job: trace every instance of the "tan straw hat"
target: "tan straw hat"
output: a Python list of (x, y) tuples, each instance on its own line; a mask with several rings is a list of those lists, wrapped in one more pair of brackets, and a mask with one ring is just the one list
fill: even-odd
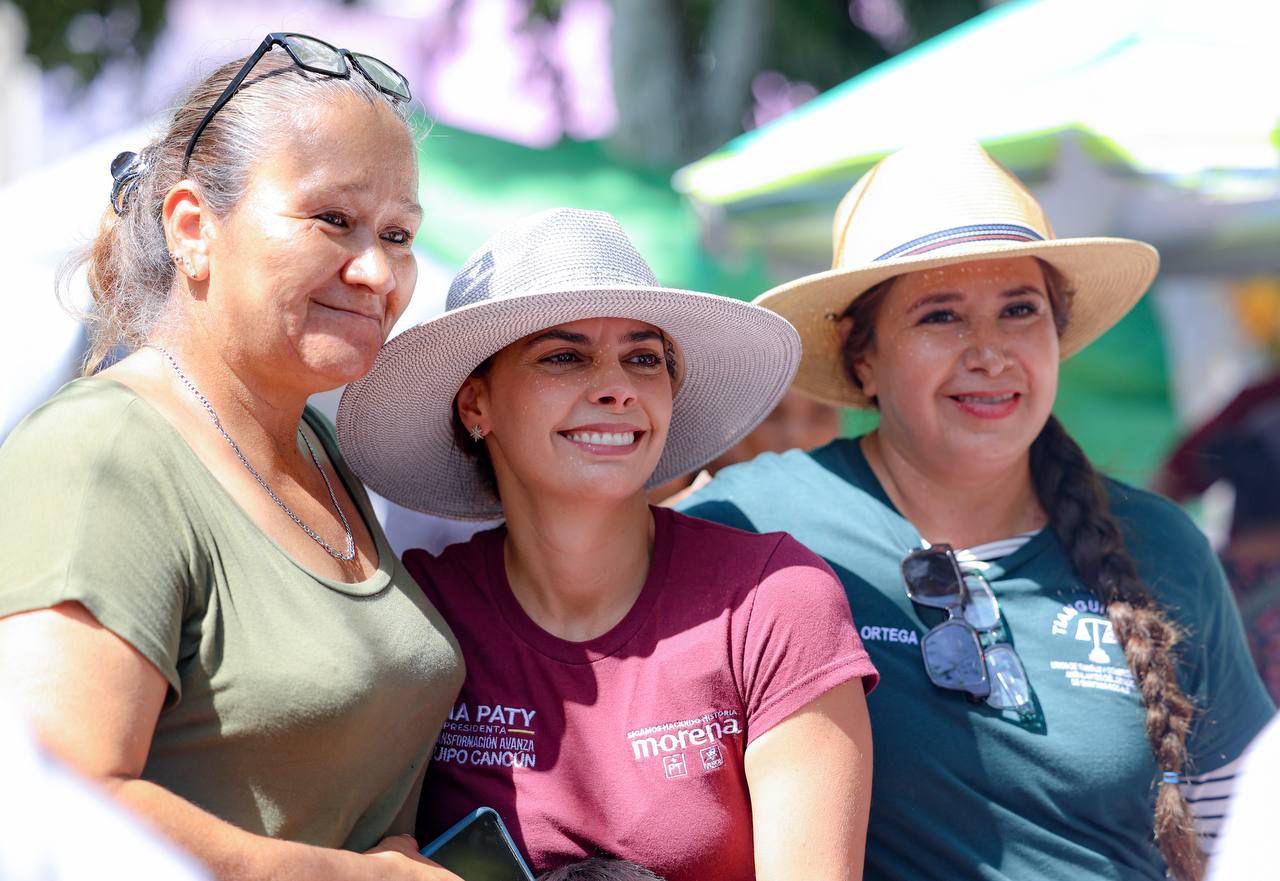
[(648, 485), (652, 487), (697, 469), (733, 445), (770, 413), (789, 386), (800, 357), (799, 336), (785, 320), (763, 308), (718, 295), (660, 287), (653, 272), (612, 216), (601, 212), (557, 208), (528, 217), (494, 236), (466, 262), (451, 284), (444, 313), (398, 335), (383, 347), (369, 375), (348, 386), (342, 397), (337, 422), (339, 443), (351, 468), (373, 490), (401, 506), (456, 519), (487, 520), (502, 516), (502, 505), (482, 477), (475, 460), (457, 447), (453, 429), (454, 398), (463, 383), (484, 360), (529, 334), (571, 321), (600, 317), (631, 318), (661, 329), (677, 350), (679, 372), (666, 446)]
[(799, 331), (805, 349), (794, 387), (812, 397), (836, 405), (870, 408), (870, 402), (846, 375), (839, 350), (838, 319), (852, 301), (878, 283), (896, 275), (971, 260), (1023, 256), (1039, 257), (1058, 269), (1074, 293), (1069, 323), (1060, 340), (1063, 359), (1085, 347), (1123, 317), (1144, 293), (1156, 275), (1159, 256), (1147, 243), (1118, 238), (1056, 238), (1043, 210), (1023, 184), (975, 143), (943, 142), (905, 148), (879, 162), (859, 179), (838, 205), (833, 224), (833, 269), (779, 285), (754, 301), (788, 319)]

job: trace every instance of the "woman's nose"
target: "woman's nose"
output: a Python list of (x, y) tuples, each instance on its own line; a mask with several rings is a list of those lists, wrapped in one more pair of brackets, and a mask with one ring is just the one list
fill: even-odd
[(376, 295), (385, 296), (395, 289), (396, 283), (395, 273), (387, 256), (376, 241), (361, 250), (345, 265), (342, 277), (345, 282), (354, 286), (363, 286)]
[(593, 376), (589, 397), (592, 403), (621, 410), (631, 407), (635, 402), (637, 397), (635, 387), (630, 377), (620, 364), (611, 360), (609, 364), (602, 365)]
[(964, 353), (964, 365), (966, 369), (978, 371), (993, 375), (1000, 373), (1007, 367), (1009, 360), (1002, 337), (997, 327), (977, 326)]

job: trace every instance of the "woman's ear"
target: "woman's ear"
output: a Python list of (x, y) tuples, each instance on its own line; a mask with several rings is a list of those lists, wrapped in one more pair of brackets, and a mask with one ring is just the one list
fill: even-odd
[[(874, 368), (870, 358), (872, 353), (868, 350), (852, 364), (852, 368), (862, 387), (862, 391), (869, 398), (875, 398), (877, 394), (874, 381)], [(853, 329), (853, 318), (849, 316), (840, 318), (837, 328), (837, 334), (839, 346), (838, 351), (843, 353)]]
[(473, 431), (477, 428), (486, 435), (491, 428), (487, 423), (487, 390), (482, 379), (473, 375), (466, 379), (455, 397), (455, 405), (460, 419), (467, 431)]
[(836, 330), (837, 331), (838, 347), (841, 352), (846, 345), (853, 328), (853, 319), (849, 316), (844, 316), (839, 319)]
[(209, 274), (209, 241), (213, 232), (210, 216), (194, 183), (185, 178), (169, 190), (162, 205), (162, 219), (171, 256), (175, 263), (178, 272), (193, 281), (205, 281)]
[(874, 377), (875, 376), (874, 367), (869, 357), (865, 356), (856, 361), (853, 367), (861, 385), (865, 397), (874, 401), (878, 397), (878, 393)]

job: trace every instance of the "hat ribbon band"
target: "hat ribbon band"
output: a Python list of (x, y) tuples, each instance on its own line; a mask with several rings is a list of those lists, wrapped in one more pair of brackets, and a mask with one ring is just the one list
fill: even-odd
[(951, 246), (981, 241), (1045, 241), (1044, 236), (1029, 227), (1016, 224), (975, 224), (941, 230), (912, 240), (896, 247), (875, 258), (874, 263), (898, 257), (912, 256)]

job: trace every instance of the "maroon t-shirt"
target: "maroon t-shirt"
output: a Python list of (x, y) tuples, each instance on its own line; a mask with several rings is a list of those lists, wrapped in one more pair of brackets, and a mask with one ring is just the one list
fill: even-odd
[(489, 806), (499, 811), (536, 873), (603, 852), (635, 861), (672, 881), (754, 878), (751, 807), (744, 771), (744, 752), (752, 740), (835, 686), (860, 676), (868, 692), (879, 678), (855, 631), (842, 585), (824, 562), (785, 533), (755, 535), (655, 507), (655, 539), (649, 575), (633, 607), (611, 631), (587, 642), (569, 642), (549, 634), (531, 620), (510, 591), (503, 560), (504, 528), (485, 532), (436, 556), (409, 550), (404, 561), (458, 637), (467, 668), (465, 685), (440, 737), (426, 777), (418, 821), (418, 839), (426, 843), (476, 807)]

